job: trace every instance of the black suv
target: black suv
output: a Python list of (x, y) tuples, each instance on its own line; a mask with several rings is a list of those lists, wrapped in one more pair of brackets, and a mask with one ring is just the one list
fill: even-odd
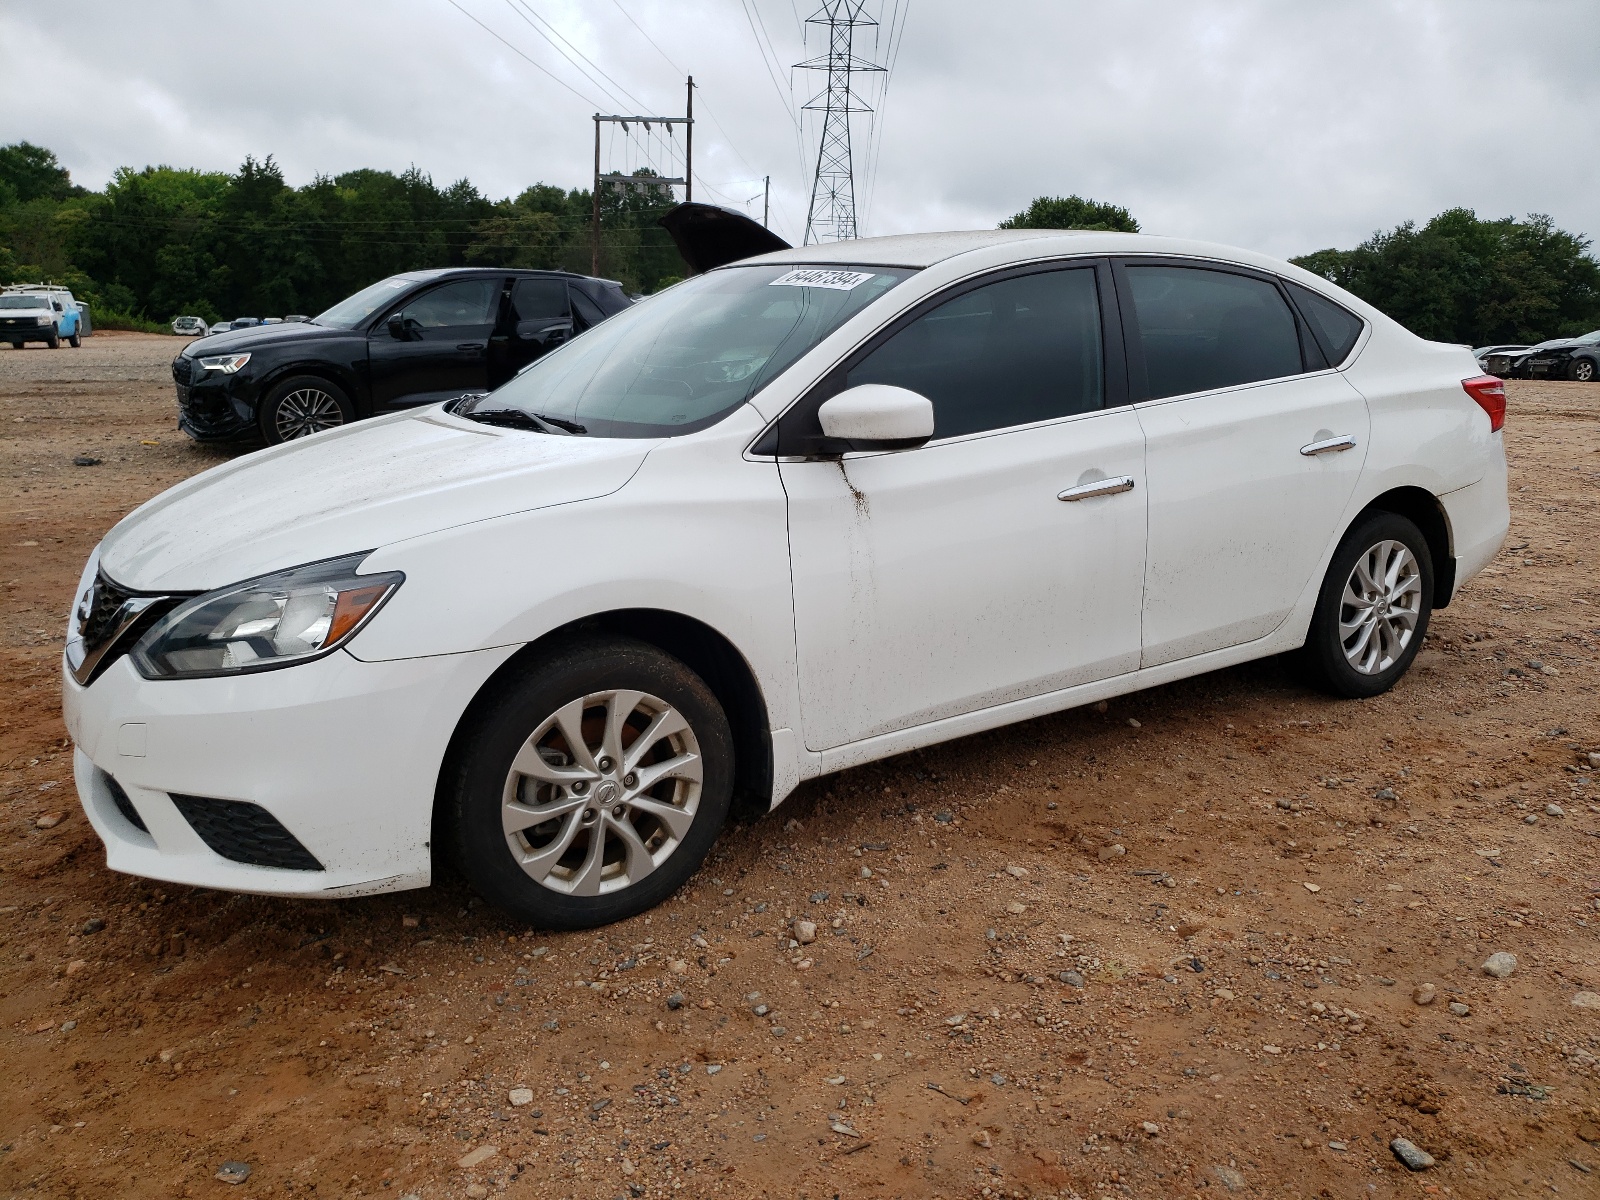
[(210, 335), (189, 343), (173, 363), (181, 429), (197, 441), (223, 441), (259, 436), (273, 445), (393, 408), (412, 407), (494, 389), (538, 357), (631, 304), (619, 283), (560, 272), (467, 268), (407, 272), (373, 284), (307, 322), (264, 325)]

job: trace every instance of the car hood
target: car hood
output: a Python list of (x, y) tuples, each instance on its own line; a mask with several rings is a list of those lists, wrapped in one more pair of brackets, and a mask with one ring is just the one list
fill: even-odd
[(1524, 353), (1538, 353), (1576, 349), (1582, 347), (1595, 348), (1595, 344), (1568, 338), (1570, 339), (1555, 339), (1537, 344)]
[(155, 497), (120, 521), (100, 544), (100, 568), (122, 587), (143, 592), (204, 591), (276, 570), (369, 549), (464, 524), (609, 494), (631, 479), (655, 442), (649, 440), (572, 437), (486, 427), (431, 409), (374, 419), (245, 456), (196, 476)]
[(307, 342), (362, 335), (351, 331), (304, 323), (287, 323), (255, 326), (206, 335), (188, 344), (181, 353), (189, 357), (253, 351), (270, 345), (293, 341)]

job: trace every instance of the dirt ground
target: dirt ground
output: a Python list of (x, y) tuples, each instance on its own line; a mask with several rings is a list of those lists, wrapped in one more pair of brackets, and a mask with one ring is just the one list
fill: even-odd
[[(1304, 690), (1277, 663), (1254, 664), (898, 758), (810, 784), (773, 815), (727, 831), (693, 885), (653, 913), (590, 935), (547, 935), (517, 927), (449, 879), (426, 891), (340, 902), (284, 901), (185, 889), (112, 874), (75, 800), (57, 689), (64, 619), (82, 562), (104, 530), (143, 499), (222, 458), (178, 434), (168, 364), (178, 339), (98, 333), (79, 350), (0, 350), (4, 706), (0, 718), (0, 1193), (7, 1196), (622, 1197), (1319, 1197), (1600, 1195), (1600, 1010), (1572, 1003), (1600, 983), (1600, 790), (1587, 755), (1600, 750), (1600, 384), (1511, 384), (1512, 533), (1499, 560), (1437, 618), (1415, 670), (1389, 696), (1339, 703)], [(1410, 1174), (1389, 1149), (1403, 1135), (1437, 1163)], [(1496, 950), (1517, 956), (1508, 979), (1480, 969)], [(226, 1162), (250, 1167), (237, 1190), (217, 1178)], [(815, 943), (795, 945), (795, 919), (818, 922)]]

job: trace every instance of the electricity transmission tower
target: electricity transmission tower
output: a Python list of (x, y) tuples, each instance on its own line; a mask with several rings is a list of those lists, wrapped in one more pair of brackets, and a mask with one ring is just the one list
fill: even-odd
[(854, 47), (858, 29), (877, 27), (878, 22), (866, 13), (866, 0), (822, 0), (821, 6), (805, 23), (825, 28), (828, 52), (794, 65), (797, 69), (826, 72), (825, 88), (802, 107), (824, 114), (804, 241), (805, 245), (828, 240), (850, 240), (857, 236), (851, 133), (851, 114), (873, 110), (852, 91), (851, 76), (857, 73), (883, 73), (886, 68), (855, 55)]

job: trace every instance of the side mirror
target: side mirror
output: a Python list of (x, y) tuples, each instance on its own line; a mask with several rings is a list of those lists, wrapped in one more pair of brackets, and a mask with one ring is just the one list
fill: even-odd
[(825, 401), (817, 412), (824, 436), (848, 443), (850, 449), (859, 451), (911, 449), (926, 443), (934, 433), (934, 412), (930, 399), (907, 389), (884, 384), (864, 384), (846, 390)]
[(400, 313), (394, 313), (387, 320), (387, 328), (391, 337), (397, 340), (406, 340), (408, 336), (404, 315)]
[(64, 311), (62, 304), (58, 301), (53, 301), (52, 304), (53, 310), (59, 313)]

